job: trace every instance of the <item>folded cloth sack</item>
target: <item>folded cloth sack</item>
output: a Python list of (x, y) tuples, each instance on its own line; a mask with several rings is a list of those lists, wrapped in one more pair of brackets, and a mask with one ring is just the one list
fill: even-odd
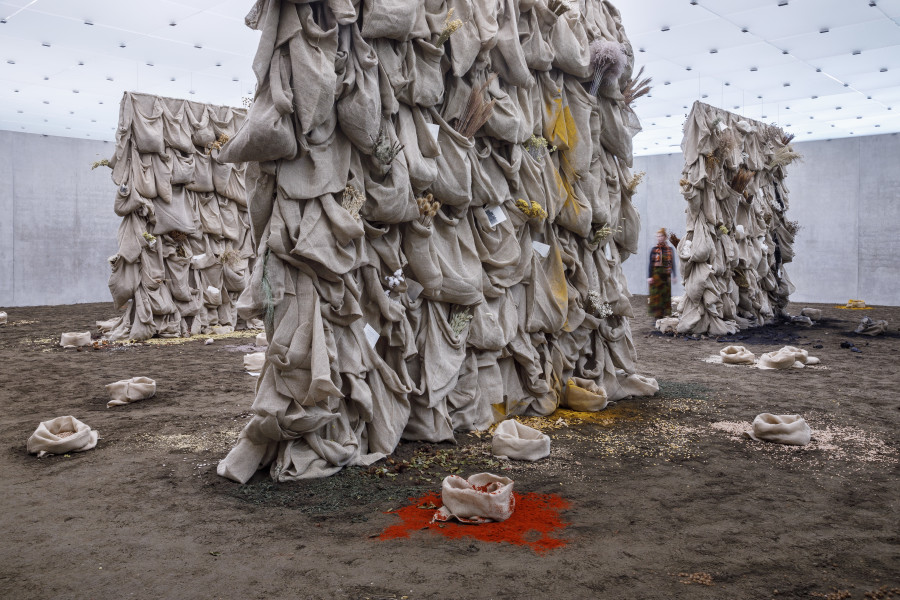
[(807, 351), (791, 346), (786, 346), (776, 351), (766, 353), (761, 356), (757, 365), (761, 369), (778, 369), (801, 368), (807, 365), (812, 365), (819, 364), (820, 360), (816, 357), (809, 356)]
[(888, 323), (886, 320), (874, 320), (869, 317), (864, 317), (859, 326), (855, 329), (855, 333), (864, 335), (873, 336), (882, 334), (886, 331)]
[(265, 352), (256, 352), (244, 355), (244, 369), (250, 372), (258, 373), (262, 371), (263, 366), (265, 362)]
[(467, 480), (455, 475), (445, 477), (442, 484), (442, 506), (435, 514), (432, 521), (447, 521), (454, 518), (461, 522), (475, 524), (507, 520), (514, 510), (515, 500), (513, 494), (513, 480), (489, 473), (479, 473), (472, 476)]
[(91, 345), (91, 336), (90, 332), (68, 332), (62, 334), (61, 337), (60, 345), (65, 348), (73, 348), (83, 346)]
[(107, 407), (118, 406), (153, 397), (156, 392), (156, 382), (148, 377), (133, 377), (133, 378), (112, 383), (105, 386), (112, 400), (107, 403)]
[(562, 405), (576, 411), (583, 412), (594, 412), (602, 410), (608, 405), (608, 396), (605, 389), (592, 380), (577, 378), (570, 378), (567, 382), (564, 399)]
[(535, 461), (550, 455), (550, 437), (533, 428), (527, 426), (513, 419), (509, 419), (501, 422), (495, 430), (492, 440), (492, 453), (496, 456), (519, 460)]
[(51, 454), (62, 454), (90, 450), (96, 446), (99, 435), (97, 431), (91, 430), (89, 426), (71, 416), (61, 416), (48, 421), (41, 422), (35, 431), (29, 438), (26, 445), (29, 454), (37, 454), (39, 458)]
[(846, 305), (846, 308), (867, 308), (865, 301), (856, 299), (849, 299)]
[(811, 430), (805, 419), (797, 415), (776, 415), (768, 413), (762, 413), (755, 417), (752, 426), (752, 431), (744, 432), (744, 436), (757, 441), (763, 441), (791, 445), (803, 446), (809, 443), (811, 439)]
[(742, 346), (735, 346), (731, 345), (721, 349), (719, 353), (722, 359), (722, 362), (728, 364), (753, 364), (755, 361), (755, 355), (744, 347)]
[(821, 309), (816, 309), (807, 307), (802, 309), (800, 313), (803, 316), (805, 316), (814, 321), (821, 320), (822, 314)]
[(804, 315), (799, 315), (791, 317), (791, 323), (795, 325), (803, 326), (807, 327), (811, 327), (813, 324), (812, 318)]
[(256, 335), (255, 341), (255, 345), (258, 346), (264, 347), (268, 346), (268, 342), (267, 337), (265, 332), (262, 332)]
[(7, 313), (5, 312), (0, 311), (0, 324), (6, 324), (7, 322)]
[(657, 319), (655, 323), (655, 328), (662, 333), (676, 333), (679, 320), (677, 317), (669, 317), (665, 318)]

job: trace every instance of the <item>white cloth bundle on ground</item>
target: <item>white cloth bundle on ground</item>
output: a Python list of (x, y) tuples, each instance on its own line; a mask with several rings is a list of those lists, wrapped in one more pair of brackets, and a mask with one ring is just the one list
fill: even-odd
[(800, 315), (807, 317), (813, 321), (817, 321), (821, 320), (822, 316), (822, 310), (808, 307), (801, 309)]
[(61, 335), (60, 345), (64, 348), (72, 348), (91, 345), (91, 336), (90, 332), (66, 332)]
[(488, 473), (480, 473), (470, 476), (468, 480), (455, 475), (446, 476), (442, 483), (442, 507), (434, 514), (433, 521), (447, 521), (454, 518), (461, 522), (475, 524), (504, 521), (512, 515), (515, 505), (513, 490), (514, 483), (511, 479)]
[(255, 345), (258, 346), (264, 347), (268, 346), (268, 342), (267, 337), (265, 332), (262, 332), (256, 335), (255, 341)]
[(156, 381), (147, 377), (140, 376), (114, 382), (105, 386), (110, 396), (111, 400), (107, 403), (107, 407), (118, 406), (153, 397), (156, 392)]
[(679, 321), (678, 317), (667, 317), (665, 318), (657, 319), (655, 323), (655, 329), (664, 334), (671, 333), (677, 333), (677, 330)]
[(761, 369), (777, 369), (800, 368), (807, 365), (815, 365), (820, 363), (820, 360), (816, 357), (809, 356), (808, 351), (798, 348), (790, 346), (785, 346), (776, 351), (766, 353), (761, 356), (757, 365)]
[(886, 320), (874, 320), (869, 317), (864, 317), (857, 328), (855, 329), (855, 333), (870, 336), (882, 335), (887, 329), (888, 323)]
[(514, 419), (509, 419), (501, 422), (496, 428), (492, 440), (492, 454), (498, 457), (505, 457), (510, 459), (534, 461), (550, 455), (550, 437), (537, 430), (527, 426)]
[(255, 352), (253, 353), (245, 354), (243, 360), (244, 369), (250, 372), (257, 373), (261, 372), (265, 362), (266, 352)]
[(791, 324), (807, 327), (811, 327), (813, 325), (813, 321), (810, 317), (803, 315), (798, 315), (791, 317)]
[(7, 322), (8, 317), (6, 312), (0, 311), (0, 325), (6, 324)]
[(573, 377), (568, 380), (565, 388), (564, 397), (561, 403), (564, 406), (576, 411), (585, 412), (594, 412), (602, 410), (606, 407), (609, 401), (608, 395), (606, 389), (595, 382), (587, 379)]
[(763, 441), (788, 445), (804, 446), (811, 441), (811, 430), (805, 419), (798, 415), (776, 415), (768, 413), (763, 413), (756, 416), (753, 422), (751, 431), (744, 432), (745, 437), (758, 441)]
[(61, 416), (48, 421), (41, 422), (35, 431), (29, 438), (26, 445), (28, 453), (42, 457), (49, 454), (64, 454), (70, 452), (80, 452), (92, 449), (96, 446), (99, 436), (98, 432), (72, 416)]
[(737, 346), (731, 345), (720, 350), (720, 354), (723, 363), (730, 364), (753, 364), (756, 360), (755, 355), (743, 346)]

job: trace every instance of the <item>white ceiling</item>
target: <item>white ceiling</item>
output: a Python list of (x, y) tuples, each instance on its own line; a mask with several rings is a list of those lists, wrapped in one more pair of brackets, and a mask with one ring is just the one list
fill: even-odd
[[(900, 0), (617, 0), (616, 5), (635, 50), (636, 61), (653, 80), (651, 95), (638, 100), (636, 108), (645, 129), (634, 139), (636, 155), (679, 151), (682, 123), (693, 101), (699, 99), (752, 118), (780, 124), (799, 141), (900, 132)], [(0, 51), (0, 129), (50, 135), (113, 140), (122, 91), (132, 90), (239, 107), (244, 97), (252, 96), (255, 80), (249, 67), (260, 35), (242, 24), (253, 0), (0, 0)]]

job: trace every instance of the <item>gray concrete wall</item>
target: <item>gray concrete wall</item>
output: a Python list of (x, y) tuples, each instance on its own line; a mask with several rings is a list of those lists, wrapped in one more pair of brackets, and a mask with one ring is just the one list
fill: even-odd
[(0, 131), (0, 307), (83, 303), (110, 300), (107, 282), (109, 267), (106, 258), (117, 251), (116, 231), (121, 220), (113, 211), (115, 188), (108, 168), (100, 167), (92, 171), (91, 164), (112, 154), (114, 145), (107, 142)]
[[(850, 299), (862, 299), (873, 305), (900, 305), (900, 189), (900, 134), (798, 143), (793, 146), (805, 159), (790, 166), (786, 182), (790, 193), (789, 219), (798, 221), (802, 227), (795, 242), (795, 258), (785, 269), (797, 288), (791, 299), (797, 302), (843, 303)], [(672, 229), (681, 237), (685, 229), (685, 203), (678, 189), (684, 158), (679, 154), (635, 157), (635, 171), (647, 171), (634, 201), (642, 219), (641, 248), (647, 253), (654, 242), (655, 231), (662, 226)], [(646, 255), (629, 258), (624, 267), (631, 293), (647, 294)], [(682, 292), (673, 286), (673, 295)]]

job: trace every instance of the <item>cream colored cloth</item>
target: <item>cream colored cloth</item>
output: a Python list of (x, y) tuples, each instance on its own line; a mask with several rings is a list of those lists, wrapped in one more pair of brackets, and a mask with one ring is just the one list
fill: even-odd
[(657, 319), (655, 323), (655, 328), (662, 333), (676, 333), (679, 321), (678, 317), (667, 317), (665, 318)]
[(7, 322), (7, 313), (2, 311), (0, 311), (0, 325), (8, 323)]
[(245, 354), (243, 363), (244, 365), (244, 369), (250, 372), (257, 373), (261, 372), (265, 361), (265, 352), (255, 352), (253, 353)]
[(63, 348), (72, 348), (90, 345), (91, 343), (91, 336), (90, 332), (68, 332), (62, 334), (60, 344)]
[(768, 413), (761, 413), (755, 418), (752, 425), (752, 431), (744, 432), (745, 437), (758, 441), (764, 441), (781, 444), (802, 446), (808, 444), (811, 439), (811, 430), (805, 419), (797, 415), (776, 415)]
[(742, 346), (735, 346), (731, 345), (722, 349), (719, 353), (722, 358), (722, 362), (728, 364), (753, 364), (756, 359), (754, 354)]
[(152, 379), (141, 376), (115, 382), (105, 386), (112, 400), (107, 403), (107, 407), (118, 406), (153, 397), (156, 392), (156, 382)]
[(98, 432), (72, 416), (61, 416), (48, 421), (41, 422), (35, 431), (29, 438), (26, 445), (29, 454), (36, 454), (40, 457), (51, 454), (64, 454), (70, 452), (79, 452), (89, 450), (96, 446), (99, 436)]
[(442, 484), (442, 507), (434, 514), (433, 521), (447, 521), (454, 518), (462, 522), (475, 524), (506, 521), (514, 512), (515, 500), (513, 493), (514, 480), (489, 473), (480, 473), (471, 476), (468, 480), (455, 475), (445, 477)]
[(264, 347), (268, 346), (268, 342), (267, 337), (265, 332), (262, 332), (256, 335), (255, 342), (256, 346)]
[(760, 357), (757, 367), (761, 369), (778, 369), (801, 368), (807, 365), (814, 365), (819, 364), (820, 360), (816, 357), (809, 356), (807, 351), (802, 349), (790, 346), (786, 346), (778, 350), (764, 354)]
[(496, 427), (492, 440), (492, 452), (494, 456), (518, 460), (535, 461), (550, 455), (550, 437), (538, 430), (527, 426), (513, 419), (509, 419), (502, 422)]

